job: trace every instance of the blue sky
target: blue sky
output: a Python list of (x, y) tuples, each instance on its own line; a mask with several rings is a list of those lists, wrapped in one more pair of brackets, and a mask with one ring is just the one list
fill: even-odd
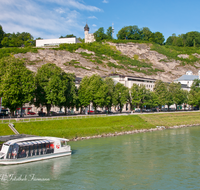
[(0, 0), (0, 24), (5, 32), (30, 32), (35, 38), (40, 37), (45, 39), (52, 38), (57, 38), (63, 35), (72, 34), (82, 38), (84, 37), (84, 31), (83, 29), (87, 21), (90, 28), (90, 33), (94, 32), (99, 28), (103, 26), (105, 30), (114, 23), (115, 33), (114, 37), (122, 27), (132, 25), (137, 25), (139, 28), (148, 27), (153, 33), (158, 31), (164, 34), (166, 40), (173, 32), (177, 35), (191, 31), (200, 31), (200, 25), (199, 23), (200, 13), (199, 9), (200, 5), (200, 0), (123, 0), (125, 1), (117, 0)]

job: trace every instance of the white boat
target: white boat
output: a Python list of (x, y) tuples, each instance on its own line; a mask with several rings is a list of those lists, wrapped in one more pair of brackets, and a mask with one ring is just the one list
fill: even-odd
[(20, 138), (12, 140), (6, 141), (8, 142), (3, 143), (2, 148), (0, 152), (0, 165), (5, 165), (18, 164), (36, 161), (42, 160), (59, 157), (69, 155), (71, 155), (71, 149), (70, 145), (67, 144), (68, 139), (52, 137), (27, 137), (25, 138)]

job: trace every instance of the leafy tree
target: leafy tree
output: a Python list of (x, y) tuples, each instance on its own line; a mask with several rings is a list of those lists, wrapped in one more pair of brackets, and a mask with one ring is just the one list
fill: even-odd
[(143, 106), (149, 105), (150, 107), (150, 90), (147, 90), (144, 85), (140, 85), (140, 86), (136, 84), (133, 84), (132, 88), (131, 89), (132, 104), (136, 106), (139, 106), (141, 109), (141, 113), (142, 111), (142, 110), (145, 107)]
[(146, 105), (149, 105), (151, 109), (157, 107), (159, 104), (159, 100), (158, 96), (154, 91), (152, 92), (150, 91), (148, 100), (148, 104)]
[(127, 26), (125, 27), (120, 30), (119, 31), (117, 35), (117, 38), (120, 39), (125, 39), (136, 40), (140, 40), (142, 39), (141, 30), (137, 27), (139, 26), (133, 25), (135, 26)]
[(29, 102), (33, 99), (34, 95), (35, 86), (34, 85), (34, 76), (32, 72), (26, 68), (24, 61), (19, 59), (12, 58), (8, 57), (10, 58), (4, 58), (0, 60), (0, 68), (1, 66), (0, 75), (0, 97), (4, 97), (3, 98), (2, 106), (9, 108), (11, 112), (11, 115), (14, 115), (14, 111), (19, 107), (22, 107), (23, 104)]
[(99, 89), (96, 95), (96, 103), (101, 107), (105, 107), (103, 106), (107, 107), (108, 111), (110, 109), (113, 103), (113, 100), (114, 86), (115, 88), (114, 83), (113, 79), (112, 79), (109, 77), (107, 77), (103, 82), (103, 83)]
[(167, 91), (166, 84), (160, 80), (157, 80), (155, 84), (154, 90), (156, 94), (158, 97), (158, 104), (161, 109), (161, 106), (166, 104), (166, 97)]
[(184, 99), (183, 92), (181, 89), (181, 84), (179, 83), (171, 83), (170, 86), (169, 92), (167, 92), (172, 94), (173, 102), (176, 106), (176, 111), (177, 109), (177, 105), (183, 104), (184, 103)]
[(121, 83), (117, 83), (115, 86), (115, 88), (113, 96), (113, 104), (114, 106), (118, 106), (119, 104), (120, 108), (120, 112), (121, 112), (124, 105), (128, 100), (129, 96), (129, 89), (122, 84)]
[(63, 73), (63, 83), (65, 86), (66, 87), (64, 92), (65, 100), (66, 101), (59, 102), (58, 105), (60, 107), (64, 106), (65, 108), (65, 115), (67, 112), (67, 108), (69, 109), (70, 107), (74, 107), (77, 103), (77, 97), (78, 99), (77, 90), (75, 84), (75, 75), (70, 73)]
[(35, 95), (36, 99), (34, 103), (36, 107), (40, 107), (40, 105), (45, 106), (46, 106), (47, 110), (47, 115), (51, 114), (50, 113), (50, 110), (52, 105), (60, 105), (61, 103), (66, 101), (65, 93), (66, 89), (67, 88), (65, 83), (66, 81), (66, 76), (64, 71), (59, 67), (58, 68), (55, 64), (47, 63), (49, 64), (42, 65), (42, 67), (38, 69), (36, 76), (36, 86)]
[[(99, 97), (99, 91), (102, 92), (102, 90), (105, 89), (106, 86), (104, 86), (104, 88), (103, 89), (103, 81), (101, 77), (99, 75), (95, 75), (95, 74), (91, 76), (89, 81), (88, 92), (89, 90), (90, 103), (91, 101), (94, 107), (96, 113), (96, 109), (98, 106), (102, 106), (102, 99), (100, 95)], [(104, 94), (105, 96), (105, 93)]]
[(151, 38), (148, 40), (154, 42), (158, 44), (162, 45), (165, 40), (163, 34), (159, 32), (154, 32), (156, 33), (152, 33)]
[(0, 24), (0, 47), (2, 47), (1, 41), (3, 40), (5, 33), (3, 30), (2, 26)]
[(115, 85), (113, 79), (109, 77), (106, 77), (104, 81), (104, 82), (108, 87), (107, 91), (106, 92), (105, 106), (108, 107), (109, 110), (112, 106), (113, 104), (113, 98), (115, 87)]
[(188, 96), (188, 104), (194, 106), (199, 106), (200, 104), (200, 81), (199, 79), (195, 79), (191, 87), (191, 89)]
[(107, 34), (107, 39), (112, 39), (112, 27), (110, 26), (107, 30), (106, 36)]
[(152, 33), (148, 27), (143, 27), (141, 31), (142, 40), (146, 41), (150, 41), (149, 40), (151, 37)]
[(168, 106), (168, 110), (169, 112), (169, 107), (174, 104), (173, 94), (174, 96), (173, 92), (174, 93), (173, 89), (174, 85), (174, 83), (169, 84), (165, 83), (167, 91), (166, 96), (166, 105)]
[(104, 33), (104, 29), (105, 28), (101, 27), (94, 33), (94, 36), (97, 42), (99, 42), (105, 39), (107, 39), (107, 35)]
[(78, 95), (81, 106), (87, 107), (90, 103), (90, 98), (88, 88), (89, 84), (90, 80), (89, 82), (89, 77), (87, 76), (85, 76), (81, 81), (78, 91)]

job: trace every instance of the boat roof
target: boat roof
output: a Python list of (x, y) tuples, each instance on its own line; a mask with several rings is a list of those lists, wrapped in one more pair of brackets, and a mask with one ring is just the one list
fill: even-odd
[(48, 141), (50, 142), (58, 140), (62, 140), (69, 141), (68, 139), (55, 137), (44, 137), (37, 136), (33, 137), (30, 137), (20, 138), (12, 140), (10, 140), (4, 143), (4, 144), (8, 144), (11, 145), (17, 143), (23, 142), (36, 141), (44, 141), (42, 142)]

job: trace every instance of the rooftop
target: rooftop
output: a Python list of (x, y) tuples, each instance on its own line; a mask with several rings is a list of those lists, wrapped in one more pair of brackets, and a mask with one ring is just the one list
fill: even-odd
[(176, 81), (193, 81), (194, 79), (198, 79), (199, 78), (198, 75), (183, 75), (177, 79), (173, 80)]

